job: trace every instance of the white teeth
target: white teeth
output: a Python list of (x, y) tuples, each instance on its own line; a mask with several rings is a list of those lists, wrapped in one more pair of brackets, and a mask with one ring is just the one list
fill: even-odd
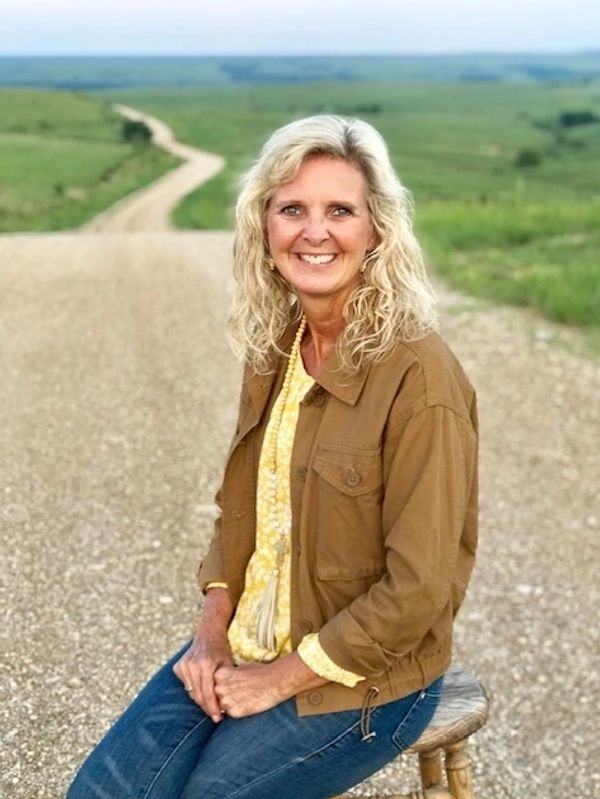
[(301, 260), (313, 264), (324, 264), (332, 262), (336, 256), (335, 254), (313, 255), (300, 254), (299, 256)]

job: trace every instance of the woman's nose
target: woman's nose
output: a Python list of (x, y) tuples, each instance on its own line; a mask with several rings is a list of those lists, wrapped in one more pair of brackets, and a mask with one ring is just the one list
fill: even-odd
[(307, 217), (302, 235), (305, 240), (314, 244), (318, 244), (329, 238), (329, 232), (327, 226), (327, 221), (325, 217), (318, 215), (314, 215)]

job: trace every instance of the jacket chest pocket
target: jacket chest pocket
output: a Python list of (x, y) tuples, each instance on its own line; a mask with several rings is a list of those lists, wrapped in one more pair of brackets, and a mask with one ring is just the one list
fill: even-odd
[(381, 450), (359, 450), (342, 446), (321, 444), (313, 463), (313, 468), (317, 474), (315, 519), (317, 531), (317, 554), (316, 573), (318, 578), (324, 580), (353, 580), (382, 574), (385, 569), (385, 558), (381, 526), (381, 505), (383, 493)]

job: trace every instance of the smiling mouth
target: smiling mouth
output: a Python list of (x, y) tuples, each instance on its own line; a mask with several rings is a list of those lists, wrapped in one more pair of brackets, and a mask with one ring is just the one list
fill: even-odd
[(327, 254), (315, 255), (296, 253), (297, 257), (302, 261), (309, 264), (316, 265), (321, 265), (328, 264), (334, 261), (337, 257), (338, 253), (332, 254), (334, 253)]

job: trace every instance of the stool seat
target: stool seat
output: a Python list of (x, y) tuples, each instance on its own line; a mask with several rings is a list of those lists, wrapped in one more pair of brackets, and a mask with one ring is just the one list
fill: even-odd
[[(465, 746), (467, 738), (485, 724), (489, 709), (489, 700), (483, 685), (469, 672), (458, 665), (451, 665), (445, 673), (441, 698), (430, 724), (415, 743), (406, 752), (418, 755), (422, 789), (407, 794), (398, 792), (395, 785), (393, 793), (385, 795), (387, 799), (474, 799), (470, 762)], [(367, 799), (364, 794), (353, 794), (353, 799)], [(340, 799), (344, 799), (349, 794), (344, 794)]]
[(489, 708), (489, 699), (483, 685), (469, 672), (454, 663), (445, 673), (442, 694), (440, 702), (430, 723), (420, 737), (407, 751), (414, 753), (426, 752), (440, 747), (444, 747), (463, 740), (483, 726), (488, 718)]

